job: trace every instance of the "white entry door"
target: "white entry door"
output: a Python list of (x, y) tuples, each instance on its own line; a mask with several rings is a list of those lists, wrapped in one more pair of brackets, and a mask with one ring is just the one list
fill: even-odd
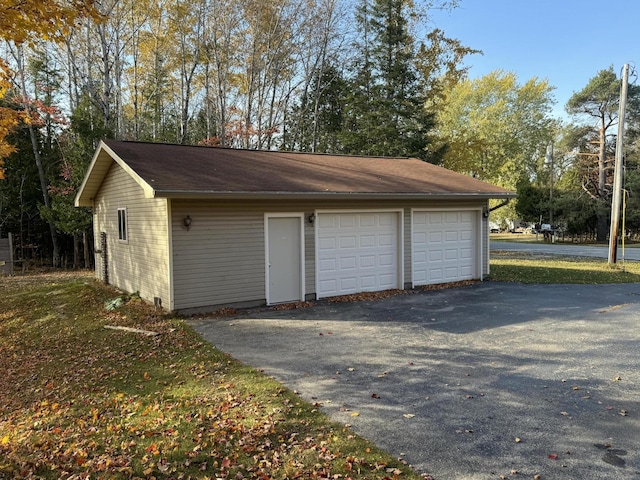
[(412, 221), (412, 243), (413, 253), (412, 257), (413, 285), (422, 285), (454, 282), (479, 278), (478, 255), (479, 248), (478, 211), (470, 210), (460, 211), (414, 211)]
[(303, 266), (303, 242), (302, 238), (303, 226), (303, 216), (274, 216), (266, 214), (266, 296), (268, 304), (274, 304), (300, 301), (304, 299), (303, 285), (304, 281)]
[(399, 214), (395, 212), (355, 212), (353, 213), (319, 213), (316, 220), (317, 226), (317, 258), (316, 262), (317, 276), (317, 298), (400, 288), (399, 239)]

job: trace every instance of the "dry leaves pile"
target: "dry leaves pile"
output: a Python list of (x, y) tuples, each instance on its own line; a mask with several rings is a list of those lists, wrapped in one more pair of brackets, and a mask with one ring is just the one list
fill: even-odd
[[(49, 275), (0, 279), (0, 398), (0, 478), (170, 478), (175, 479), (202, 478), (259, 479), (282, 478), (352, 479), (419, 478), (413, 471), (376, 450), (343, 427), (329, 423), (316, 409), (267, 377), (236, 362), (201, 341), (182, 321), (165, 317), (140, 300), (132, 300), (113, 312), (105, 312), (103, 303), (115, 293), (87, 276)], [(118, 325), (160, 332), (159, 336), (151, 337), (130, 332), (104, 329), (104, 325)]]

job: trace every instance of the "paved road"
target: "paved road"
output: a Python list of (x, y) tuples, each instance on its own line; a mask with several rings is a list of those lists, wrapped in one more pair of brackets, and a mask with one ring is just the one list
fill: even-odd
[[(608, 246), (594, 246), (541, 243), (511, 242), (495, 241), (490, 241), (490, 250), (502, 250), (527, 251), (541, 253), (561, 255), (608, 258)], [(618, 260), (636, 261), (640, 261), (640, 248), (625, 248), (624, 253), (620, 247), (618, 249)]]
[(191, 324), (212, 344), (248, 364), (262, 369), (310, 401), (322, 403), (324, 411), (338, 422), (353, 425), (353, 429), (394, 455), (403, 455), (418, 471), (431, 474), (437, 480), (486, 480), (504, 477), (531, 478), (538, 474), (544, 479), (640, 479), (640, 285), (527, 285), (486, 282), (442, 291), (412, 293), (383, 300), (338, 303), (319, 302), (313, 308), (284, 311), (263, 310), (247, 311), (235, 318), (190, 320)]

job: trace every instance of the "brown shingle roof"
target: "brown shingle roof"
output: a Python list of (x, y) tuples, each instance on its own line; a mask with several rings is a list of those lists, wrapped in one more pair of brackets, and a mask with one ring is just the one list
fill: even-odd
[(138, 176), (153, 189), (154, 196), (170, 197), (244, 194), (248, 196), (260, 194), (308, 195), (403, 196), (420, 196), (453, 197), (466, 196), (493, 198), (504, 198), (516, 195), (504, 189), (417, 159), (336, 155), (249, 150), (119, 141), (105, 141), (106, 146)]

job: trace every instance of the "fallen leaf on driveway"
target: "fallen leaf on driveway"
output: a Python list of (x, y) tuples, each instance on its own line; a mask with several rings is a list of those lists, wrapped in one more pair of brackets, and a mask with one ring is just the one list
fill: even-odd
[(412, 418), (416, 416), (413, 414), (403, 414), (403, 417), (406, 418)]
[(619, 414), (622, 416), (627, 416), (627, 411), (623, 409), (624, 410), (621, 410)]
[(352, 414), (351, 412), (351, 417), (356, 417), (360, 415), (359, 412), (353, 412)]
[(554, 453), (555, 454), (549, 454), (548, 457), (550, 459), (556, 460), (558, 457), (558, 455)]

